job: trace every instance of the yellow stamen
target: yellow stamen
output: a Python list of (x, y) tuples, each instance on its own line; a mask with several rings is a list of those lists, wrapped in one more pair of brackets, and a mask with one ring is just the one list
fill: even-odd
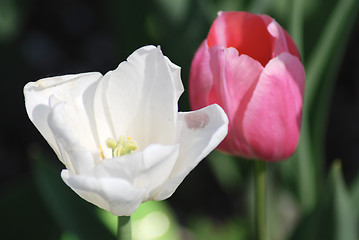
[(122, 156), (128, 154), (129, 154), (138, 149), (138, 145), (137, 142), (130, 137), (120, 136), (116, 142), (116, 140), (112, 138), (108, 138), (106, 141), (106, 143), (107, 147), (112, 149), (113, 158), (114, 157)]
[(101, 145), (99, 146), (100, 152), (100, 156), (103, 161), (105, 158), (103, 150)]
[(106, 145), (107, 147), (112, 149), (113, 151), (117, 146), (118, 144), (116, 140), (112, 138), (108, 138), (106, 141)]

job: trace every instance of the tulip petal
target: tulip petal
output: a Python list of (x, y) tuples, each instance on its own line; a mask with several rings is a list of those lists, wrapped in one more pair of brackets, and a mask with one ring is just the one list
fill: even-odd
[[(67, 174), (64, 181), (82, 197), (91, 202), (111, 212), (116, 215), (128, 215), (132, 210), (126, 209), (136, 209), (139, 203), (146, 201), (151, 199), (154, 193), (168, 178), (178, 157), (179, 149), (179, 145), (166, 146), (155, 144), (150, 145), (141, 152), (134, 153), (111, 159), (105, 159), (103, 163), (94, 168), (91, 174), (94, 177), (86, 176), (80, 177), (80, 175), (71, 177)], [(126, 194), (133, 194), (140, 199), (132, 199)], [(123, 188), (109, 187), (108, 184), (117, 186), (121, 184)], [(129, 206), (131, 201), (134, 206)]]
[(164, 57), (169, 67), (172, 77), (173, 82), (175, 87), (177, 102), (184, 91), (184, 87), (182, 83), (181, 76), (181, 68), (175, 64), (171, 62), (169, 58), (165, 56)]
[(213, 23), (209, 32), (207, 39), (209, 47), (217, 45), (228, 47), (233, 47), (237, 49), (240, 55), (245, 54), (259, 61), (264, 67), (271, 58), (271, 38), (268, 32), (265, 24), (258, 15), (246, 12), (240, 12), (230, 11), (228, 12), (219, 12), (218, 16)]
[(201, 160), (207, 156), (210, 152), (216, 148), (219, 143), (223, 140), (227, 133), (228, 129), (228, 119), (222, 108), (216, 104), (214, 104), (199, 110), (190, 112), (181, 112), (178, 114), (176, 134), (176, 142), (180, 143), (180, 151), (178, 159), (171, 173), (169, 178), (162, 187), (158, 195), (154, 197), (154, 200), (162, 200), (170, 197), (179, 185), (189, 173), (192, 169), (196, 167)]
[(117, 216), (130, 216), (138, 207), (142, 200), (143, 196), (145, 193), (145, 189), (133, 187), (130, 182), (124, 179), (108, 177), (100, 178), (88, 175), (73, 175), (67, 170), (62, 170), (61, 176), (64, 182), (70, 187), (80, 196), (84, 199), (108, 211)]
[[(47, 120), (50, 109), (49, 104), (49, 99), (52, 95), (61, 101), (72, 103), (77, 107), (78, 111), (77, 116), (87, 123), (86, 119), (93, 119), (92, 101), (95, 87), (102, 75), (99, 73), (93, 72), (95, 73), (89, 73), (70, 75), (61, 76), (42, 79), (36, 82), (30, 82), (26, 84), (24, 88), (25, 102), (26, 109), (29, 117), (36, 127), (54, 150), (60, 159), (62, 161), (58, 147), (54, 138), (53, 134), (48, 125)], [(93, 125), (90, 121), (88, 124)], [(92, 132), (92, 126), (90, 132)]]
[(267, 27), (268, 32), (271, 34), (272, 38), (272, 57), (277, 57), (280, 53), (284, 52), (288, 52), (297, 57), (300, 59), (300, 55), (295, 43), (289, 34), (272, 18), (266, 15), (260, 15)]
[[(48, 125), (52, 132), (58, 146), (60, 157), (67, 168), (76, 174), (86, 173), (91, 171), (95, 167), (94, 153), (90, 153), (90, 148), (84, 147), (85, 139), (91, 143), (91, 137), (88, 136), (88, 127), (82, 122), (73, 106), (64, 102), (57, 102), (54, 106), (50, 106), (51, 108), (48, 115)], [(50, 102), (55, 102), (53, 95)], [(97, 152), (97, 157), (100, 158), (99, 152)]]
[(94, 174), (101, 177), (107, 177), (122, 178), (132, 183), (135, 187), (144, 188), (146, 189), (146, 194), (144, 197), (143, 201), (149, 200), (158, 187), (162, 185), (169, 176), (178, 157), (179, 151), (179, 145), (167, 145), (169, 146), (155, 144), (151, 144), (142, 151), (141, 152), (137, 152), (119, 157), (110, 159), (105, 159), (103, 163), (96, 167)]
[(298, 142), (301, 120), (301, 113), (304, 91), (304, 85), (305, 77), (304, 68), (298, 58), (288, 53), (283, 53), (271, 60), (264, 69), (245, 112), (242, 121), (241, 118), (236, 119), (236, 126), (240, 127), (243, 129), (246, 140), (252, 148), (255, 157), (266, 160), (282, 160), (290, 156), (295, 150)]
[(179, 155), (179, 144), (167, 146), (163, 146), (155, 144), (150, 144), (143, 152), (143, 156), (139, 163), (134, 166), (138, 168), (138, 166), (141, 162), (144, 168), (139, 168), (140, 170), (139, 174), (136, 178), (134, 185), (138, 187), (143, 187), (147, 189), (147, 194), (143, 201), (152, 200), (159, 187), (162, 186), (169, 177), (172, 170), (178, 159)]
[(206, 106), (210, 105), (209, 99), (209, 95), (212, 88), (213, 80), (213, 75), (212, 71), (210, 67), (210, 62), (211, 58), (209, 52), (208, 46), (205, 40), (200, 46), (195, 55), (192, 61), (190, 72), (189, 89), (189, 94), (191, 109), (196, 110)]
[[(108, 71), (104, 76), (98, 84), (97, 87), (94, 98), (94, 110), (95, 114), (94, 117), (96, 124), (96, 129), (97, 133), (96, 140), (101, 148), (103, 152), (105, 158), (112, 158), (112, 150), (106, 147), (106, 138), (113, 138), (117, 139), (119, 136), (115, 137), (115, 132), (112, 120), (108, 102), (106, 96), (108, 87), (108, 83), (113, 71)], [(127, 123), (126, 119), (123, 119), (123, 122), (117, 121), (118, 124), (117, 129), (122, 128), (123, 133), (127, 132), (126, 131), (126, 123)]]
[(238, 55), (238, 51), (234, 48), (225, 48), (221, 46), (214, 46), (209, 49), (210, 53), (210, 65), (214, 80), (209, 97), (211, 104), (215, 103), (219, 103), (228, 114), (230, 119), (234, 113), (233, 109), (237, 109), (239, 105), (248, 91), (253, 90), (253, 85), (256, 84), (263, 69), (260, 63), (247, 55)]
[[(238, 56), (238, 51), (234, 48), (225, 48), (221, 46), (214, 46), (209, 49), (211, 58), (210, 65), (214, 80), (209, 97), (211, 104), (218, 103), (226, 112), (230, 121), (230, 130), (238, 114), (238, 111), (242, 112), (245, 110), (249, 100), (252, 95), (259, 78), (263, 70), (262, 66), (259, 62), (244, 54)], [(220, 144), (219, 149), (228, 152), (240, 152), (245, 154), (249, 154), (250, 150), (241, 131), (229, 132), (224, 141)]]
[[(159, 48), (152, 46), (148, 46), (136, 50), (133, 54), (128, 57), (127, 61), (121, 63), (118, 68), (103, 78), (102, 88), (98, 88), (96, 100), (101, 103), (95, 103), (95, 112), (96, 110), (96, 105), (108, 110), (109, 125), (113, 128), (112, 136), (100, 137), (103, 144), (107, 137), (112, 137), (117, 138), (122, 135), (129, 136), (137, 141), (141, 149), (152, 143), (164, 144), (173, 141), (173, 132), (176, 120), (175, 118), (177, 111), (177, 98), (179, 93), (183, 88), (179, 78), (177, 69), (168, 65), (169, 60), (165, 58)], [(104, 123), (96, 120), (98, 126)]]

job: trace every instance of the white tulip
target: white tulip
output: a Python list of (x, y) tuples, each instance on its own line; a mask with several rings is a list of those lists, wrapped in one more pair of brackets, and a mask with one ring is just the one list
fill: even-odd
[(86, 200), (118, 216), (131, 215), (138, 207), (140, 203), (150, 200), (162, 200), (170, 197), (189, 172), (223, 140), (227, 133), (228, 121), (226, 114), (218, 105), (212, 105), (197, 111), (187, 112), (178, 112), (177, 102), (184, 89), (180, 77), (180, 68), (163, 55), (159, 47), (146, 46), (137, 50), (114, 70), (107, 73), (103, 76), (99, 73), (87, 73), (61, 76), (42, 79), (36, 82), (29, 82), (24, 88), (25, 102), (28, 116), (56, 153), (58, 157), (66, 167), (61, 173), (62, 180), (79, 195)]

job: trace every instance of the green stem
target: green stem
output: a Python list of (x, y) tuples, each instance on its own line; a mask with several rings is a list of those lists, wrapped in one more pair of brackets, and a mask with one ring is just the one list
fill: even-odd
[(266, 162), (259, 160), (255, 160), (255, 189), (256, 217), (255, 222), (256, 224), (257, 240), (267, 240), (267, 236), (266, 215)]
[(131, 221), (130, 216), (119, 216), (118, 219), (118, 229), (117, 233), (118, 237), (117, 240), (130, 240), (132, 239), (131, 228)]

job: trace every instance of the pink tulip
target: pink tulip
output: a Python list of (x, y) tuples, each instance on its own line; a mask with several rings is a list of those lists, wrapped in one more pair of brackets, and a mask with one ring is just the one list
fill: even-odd
[(191, 67), (189, 85), (191, 106), (194, 110), (215, 103), (219, 104), (227, 113), (229, 120), (229, 128), (228, 135), (217, 149), (231, 154), (248, 158), (254, 158), (269, 161), (277, 161), (286, 159), (294, 153), (298, 143), (300, 131), (305, 80), (305, 73), (298, 50), (294, 42), (287, 32), (273, 19), (266, 15), (258, 15), (245, 12), (220, 12), (212, 25), (207, 38), (200, 46), (195, 55)]

